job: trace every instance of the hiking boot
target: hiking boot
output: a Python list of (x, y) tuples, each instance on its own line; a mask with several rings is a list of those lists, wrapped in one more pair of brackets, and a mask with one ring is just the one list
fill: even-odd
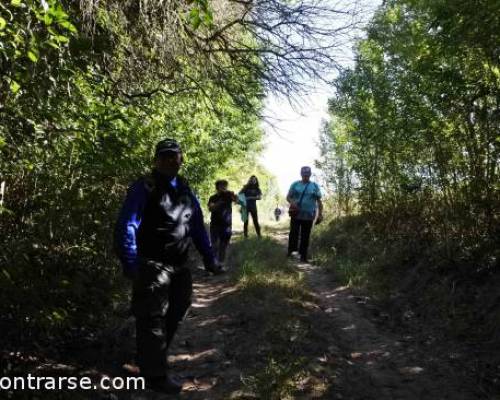
[(213, 266), (207, 266), (205, 267), (206, 271), (210, 272), (214, 275), (218, 275), (223, 273), (225, 272), (221, 266), (219, 265), (215, 265)]
[(300, 256), (300, 261), (304, 263), (308, 263), (309, 261), (307, 257), (305, 256)]
[(146, 387), (147, 388), (156, 392), (168, 394), (179, 394), (182, 390), (182, 383), (176, 379), (168, 375), (167, 376), (155, 377), (150, 377), (145, 379)]
[(287, 253), (287, 257), (290, 258), (297, 258), (297, 250), (293, 250), (295, 251), (288, 251)]

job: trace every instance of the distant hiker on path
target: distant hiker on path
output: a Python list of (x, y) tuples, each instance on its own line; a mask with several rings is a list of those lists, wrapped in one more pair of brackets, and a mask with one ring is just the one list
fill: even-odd
[(239, 199), (233, 192), (228, 190), (228, 182), (225, 180), (217, 180), (215, 186), (217, 193), (210, 197), (208, 203), (208, 208), (211, 212), (210, 233), (211, 242), (216, 256), (220, 264), (224, 263), (227, 248), (229, 244), (232, 233), (232, 203), (240, 203)]
[[(246, 199), (246, 209), (249, 215), (251, 215), (256, 232), (259, 238), (261, 234), (260, 226), (258, 221), (258, 217), (256, 201), (261, 199), (262, 193), (260, 189), (258, 180), (256, 176), (252, 175), (249, 179), (247, 183), (240, 191), (240, 193), (244, 194)], [(249, 217), (244, 223), (244, 236), (248, 238), (248, 229)]]
[(301, 261), (308, 262), (308, 254), (309, 240), (312, 227), (316, 214), (316, 208), (318, 212), (316, 223), (320, 223), (323, 219), (323, 207), (321, 199), (322, 195), (319, 186), (310, 180), (311, 172), (311, 167), (305, 166), (300, 170), (302, 179), (293, 183), (290, 187), (286, 200), (290, 203), (289, 212), (290, 218), (291, 216), (288, 249), (288, 256), (291, 256), (293, 252), (299, 251)]
[(185, 180), (177, 175), (183, 160), (181, 149), (175, 140), (165, 139), (158, 143), (156, 147), (152, 173), (135, 181), (130, 187), (118, 218), (115, 234), (115, 245), (125, 273), (133, 282), (132, 311), (136, 319), (137, 363), (148, 388), (161, 392), (173, 394), (181, 391), (182, 385), (167, 374), (167, 349), (171, 343), (179, 323), (184, 317), (191, 303), (192, 285), (191, 271), (185, 267), (191, 239), (202, 256), (205, 268), (214, 273), (220, 272), (204, 226), (202, 212), (198, 201)]
[(278, 222), (280, 219), (280, 215), (281, 217), (282, 212), (281, 208), (278, 206), (277, 206), (274, 211), (274, 214), (276, 222)]

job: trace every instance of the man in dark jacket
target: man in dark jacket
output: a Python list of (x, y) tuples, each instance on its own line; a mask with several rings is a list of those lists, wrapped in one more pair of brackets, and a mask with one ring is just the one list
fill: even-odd
[(182, 386), (167, 374), (167, 350), (173, 338), (179, 323), (184, 317), (191, 303), (192, 286), (191, 273), (185, 265), (191, 240), (203, 258), (205, 268), (214, 273), (220, 273), (204, 226), (202, 212), (198, 201), (185, 180), (178, 175), (182, 162), (182, 153), (177, 141), (170, 139), (165, 139), (157, 144), (155, 152), (154, 165), (152, 173), (135, 181), (130, 187), (120, 213), (115, 232), (115, 247), (123, 266), (125, 275), (133, 280), (132, 310), (136, 319), (137, 362), (149, 388), (166, 393), (179, 393)]

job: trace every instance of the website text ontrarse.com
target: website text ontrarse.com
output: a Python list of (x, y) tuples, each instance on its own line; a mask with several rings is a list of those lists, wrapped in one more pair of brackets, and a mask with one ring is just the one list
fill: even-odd
[(112, 377), (104, 376), (99, 379), (99, 383), (94, 383), (90, 377), (45, 377), (35, 376), (28, 374), (27, 376), (7, 377), (0, 377), (0, 392), (4, 391), (27, 390), (141, 390), (145, 388), (145, 382), (143, 377)]

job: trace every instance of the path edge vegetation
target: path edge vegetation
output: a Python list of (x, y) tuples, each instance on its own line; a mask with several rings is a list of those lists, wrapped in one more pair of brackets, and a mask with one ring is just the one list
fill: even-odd
[[(496, 288), (500, 282), (500, 116), (499, 111), (500, 75), (498, 53), (500, 4), (494, 1), (483, 0), (476, 4), (461, 1), (389, 0), (379, 7), (366, 30), (366, 36), (355, 46), (355, 63), (335, 80), (336, 93), (329, 101), (329, 121), (325, 122), (320, 137), (321, 156), (316, 164), (325, 172), (325, 185), (334, 195), (330, 202), (332, 222), (316, 230), (313, 243), (317, 261), (334, 272), (340, 282), (378, 298), (390, 312), (394, 325), (415, 324), (418, 329), (444, 333), (472, 346), (498, 349), (500, 341), (500, 296)], [(496, 361), (500, 356), (495, 349)]]
[[(102, 323), (123, 301), (125, 284), (112, 249), (112, 232), (119, 206), (129, 183), (150, 169), (153, 144), (167, 136), (178, 140), (184, 150), (185, 163), (182, 172), (204, 204), (216, 178), (240, 180), (241, 171), (255, 169), (263, 144), (262, 112), (264, 98), (272, 92), (287, 96), (297, 92), (303, 82), (295, 77), (317, 76), (317, 70), (336, 68), (329, 50), (338, 46), (340, 37), (351, 30), (355, 21), (355, 10), (343, 10), (354, 19), (327, 27), (318, 27), (310, 22), (318, 15), (338, 21), (339, 12), (317, 2), (313, 4), (264, 0), (253, 3), (229, 0), (107, 1), (11, 0), (0, 2), (0, 215), (0, 299), (0, 329), (7, 334), (0, 339), (4, 348), (47, 348), (52, 341), (87, 337), (101, 328)], [(276, 187), (268, 173), (257, 167), (265, 176), (265, 186)], [(325, 39), (320, 46), (315, 39), (318, 33)]]

